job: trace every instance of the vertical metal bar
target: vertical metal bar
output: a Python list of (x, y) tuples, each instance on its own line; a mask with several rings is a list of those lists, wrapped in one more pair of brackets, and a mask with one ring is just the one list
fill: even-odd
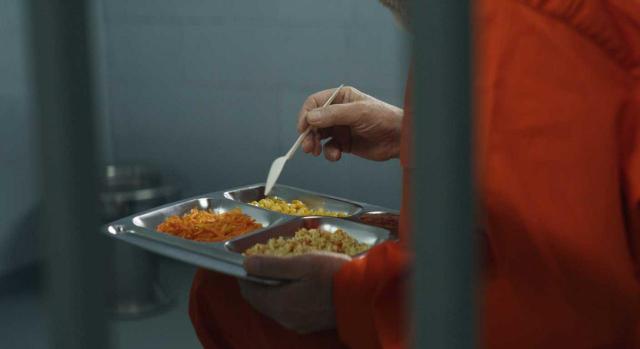
[(413, 0), (414, 56), (415, 71), (414, 124), (415, 153), (413, 237), (415, 248), (414, 310), (415, 342), (416, 348), (473, 348), (476, 341), (474, 305), (475, 293), (471, 147), (470, 9), (469, 1)]
[(91, 5), (90, 13), (93, 20), (91, 24), (92, 57), (94, 76), (94, 88), (96, 117), (98, 129), (97, 136), (99, 153), (105, 164), (114, 164), (113, 143), (113, 137), (111, 120), (108, 116), (110, 111), (110, 107), (108, 102), (109, 94), (107, 80), (107, 59), (106, 36), (105, 9), (105, 2), (102, 0), (88, 0)]
[(96, 129), (90, 40), (91, 20), (89, 2), (84, 0), (30, 0), (28, 21), (32, 46), (33, 80), (41, 150), (41, 191), (44, 210), (40, 232), (46, 258), (44, 296), (51, 332), (52, 347), (69, 349), (78, 348), (105, 348), (109, 345), (104, 308), (104, 251), (100, 246), (98, 206)]

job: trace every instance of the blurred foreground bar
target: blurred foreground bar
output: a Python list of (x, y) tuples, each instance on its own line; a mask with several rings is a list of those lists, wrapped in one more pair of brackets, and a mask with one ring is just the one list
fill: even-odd
[(476, 346), (475, 314), (474, 310), (475, 286), (474, 266), (475, 254), (473, 227), (471, 144), (470, 11), (469, 1), (448, 1), (422, 0), (413, 2), (415, 83), (414, 116), (415, 161), (413, 198), (415, 207), (412, 236), (416, 256), (413, 303), (416, 348), (471, 348)]
[(97, 229), (99, 224), (98, 203), (96, 135), (91, 53), (91, 1), (75, 0), (30, 0), (27, 19), (31, 36), (34, 89), (41, 150), (41, 189), (43, 208), (40, 235), (46, 262), (44, 270), (44, 295), (52, 347), (69, 349), (80, 348), (108, 348), (108, 331), (104, 308), (105, 259)]

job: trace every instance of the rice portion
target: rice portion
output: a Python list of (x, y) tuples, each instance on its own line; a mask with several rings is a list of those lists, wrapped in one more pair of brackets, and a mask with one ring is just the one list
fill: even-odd
[(316, 229), (308, 229), (302, 228), (296, 232), (294, 237), (286, 238), (283, 237), (271, 238), (264, 244), (259, 243), (246, 250), (243, 254), (248, 255), (291, 256), (295, 256), (315, 251), (327, 251), (345, 254), (353, 256), (368, 250), (371, 246), (357, 241), (344, 231), (339, 229), (332, 233)]

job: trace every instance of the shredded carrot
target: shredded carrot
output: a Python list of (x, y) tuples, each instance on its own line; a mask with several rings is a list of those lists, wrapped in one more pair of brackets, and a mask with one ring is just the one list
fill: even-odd
[(224, 241), (263, 227), (258, 223), (251, 217), (243, 213), (239, 208), (223, 213), (216, 213), (210, 210), (201, 210), (193, 208), (190, 212), (186, 213), (182, 216), (171, 216), (166, 218), (164, 222), (157, 226), (157, 231), (173, 235), (187, 239), (206, 242)]

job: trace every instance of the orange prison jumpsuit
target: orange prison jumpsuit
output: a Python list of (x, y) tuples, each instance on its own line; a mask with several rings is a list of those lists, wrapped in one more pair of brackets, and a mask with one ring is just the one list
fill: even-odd
[[(640, 86), (640, 0), (479, 0), (475, 2), (476, 53), (475, 110), (477, 185), (486, 260), (482, 268), (479, 321), (481, 346), (488, 348), (640, 348)], [(387, 243), (371, 250), (366, 257), (346, 264), (334, 278), (334, 301), (337, 313), (337, 330), (303, 336), (292, 333), (252, 310), (241, 298), (234, 279), (206, 271), (199, 271), (192, 286), (190, 314), (199, 338), (206, 347), (271, 348), (334, 348), (343, 345), (353, 348), (393, 348), (406, 346), (408, 334), (403, 304), (410, 257), (402, 244)], [(409, 129), (411, 114), (408, 107), (405, 112), (402, 158), (404, 181), (401, 235), (406, 241), (411, 170)], [(420, 226), (413, 233), (421, 234)]]

